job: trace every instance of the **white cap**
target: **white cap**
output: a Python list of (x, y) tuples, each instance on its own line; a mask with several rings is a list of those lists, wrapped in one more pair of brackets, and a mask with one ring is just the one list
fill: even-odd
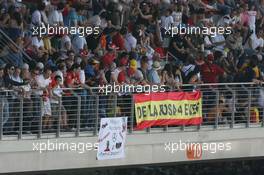
[(22, 69), (29, 69), (29, 65), (26, 63), (24, 63), (22, 67)]
[(40, 69), (44, 69), (44, 67), (43, 63), (39, 62), (38, 62), (36, 66), (37, 67)]

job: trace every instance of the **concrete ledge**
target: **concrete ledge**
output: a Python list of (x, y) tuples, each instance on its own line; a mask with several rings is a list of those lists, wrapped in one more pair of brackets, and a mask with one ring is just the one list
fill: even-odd
[[(48, 151), (41, 153), (33, 150), (33, 143), (47, 142), (48, 140), (45, 139), (37, 140), (0, 141), (0, 173), (36, 171), (58, 170), (67, 169), (91, 168), (102, 167), (125, 166), (177, 162), (188, 161), (194, 161), (187, 158), (186, 151), (170, 151), (165, 147), (165, 143), (193, 142), (212, 143), (230, 143), (232, 148), (230, 151), (217, 151), (215, 154), (203, 149), (202, 156), (195, 161), (218, 159), (229, 159), (247, 157), (264, 157), (264, 152), (263, 148), (264, 144), (264, 128), (248, 128), (246, 129), (220, 130), (210, 131), (188, 132), (166, 133), (132, 134), (127, 136), (126, 153), (126, 158), (124, 159), (100, 161), (96, 160), (96, 151), (94, 150), (83, 153), (62, 151)], [(53, 143), (89, 143), (93, 144), (97, 142), (97, 137), (79, 137), (77, 138), (68, 138), (50, 139), (49, 141)]]

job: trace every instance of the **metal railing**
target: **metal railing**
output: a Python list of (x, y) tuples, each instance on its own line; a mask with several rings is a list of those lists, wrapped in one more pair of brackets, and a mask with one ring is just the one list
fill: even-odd
[(21, 97), (19, 93), (11, 90), (8, 90), (0, 92), (0, 140), (13, 139), (27, 139), (63, 137), (94, 136), (98, 134), (100, 118), (107, 117), (120, 117), (124, 116), (128, 117), (128, 130), (130, 134), (144, 133), (149, 132), (180, 132), (205, 130), (226, 129), (257, 127), (264, 127), (264, 100), (261, 91), (264, 91), (264, 86), (251, 83), (231, 83), (227, 84), (213, 84), (191, 85), (183, 85), (181, 89), (169, 91), (187, 91), (200, 90), (202, 93), (202, 105), (203, 121), (201, 125), (197, 126), (166, 126), (149, 128), (143, 131), (134, 131), (136, 125), (134, 107), (134, 102), (131, 94), (119, 95), (121, 94), (112, 94), (106, 95), (98, 92), (99, 88), (93, 88), (93, 93), (83, 89), (64, 89), (64, 94), (60, 99), (44, 98), (33, 93), (27, 98)]
[[(5, 31), (9, 29), (4, 28), (0, 28), (0, 64), (5, 63), (9, 63), (14, 65), (21, 64), (20, 62), (32, 63), (34, 62), (35, 64), (35, 60), (30, 57), (24, 50), (24, 48), (22, 48), (15, 43)], [(19, 51), (18, 52), (14, 52), (12, 48), (10, 47), (12, 47)], [(19, 61), (20, 60), (22, 61)]]

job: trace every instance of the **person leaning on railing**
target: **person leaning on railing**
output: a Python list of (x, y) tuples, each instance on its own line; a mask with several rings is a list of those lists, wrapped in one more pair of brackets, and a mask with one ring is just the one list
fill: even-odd
[[(6, 126), (5, 125), (9, 118), (9, 105), (8, 101), (6, 97), (6, 92), (3, 91), (5, 91), (4, 74), (4, 65), (0, 65), (0, 117), (3, 116), (2, 122), (2, 126)], [(3, 115), (2, 113), (3, 111)]]
[(52, 117), (56, 119), (57, 119), (57, 123), (59, 121), (62, 129), (68, 129), (68, 121), (67, 112), (63, 104), (62, 103), (62, 96), (64, 93), (62, 89), (63, 84), (61, 76), (57, 75), (54, 78), (54, 82), (52, 83), (50, 92), (51, 100)]
[[(4, 72), (4, 80), (5, 88), (9, 89), (7, 90), (11, 90), (13, 89), (17, 92), (22, 92), (21, 87), (28, 84), (30, 82), (26, 81), (22, 81), (22, 79), (20, 82), (13, 79), (15, 68), (13, 65), (9, 64), (8, 63), (5, 67)], [(9, 125), (8, 128), (9, 131), (15, 131), (18, 129), (17, 126), (17, 122), (16, 122), (18, 119), (19, 110), (18, 105), (19, 107), (20, 100), (16, 94), (16, 93), (12, 93), (8, 95), (7, 98), (10, 104), (10, 112), (12, 115), (12, 117), (10, 117), (8, 122), (6, 123)], [(19, 91), (16, 91), (17, 90)]]

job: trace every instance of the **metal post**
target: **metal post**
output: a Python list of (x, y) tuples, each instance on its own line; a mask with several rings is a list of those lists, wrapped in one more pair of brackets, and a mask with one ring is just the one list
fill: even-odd
[(251, 117), (250, 119), (251, 113), (251, 105), (252, 101), (251, 103), (252, 99), (252, 91), (251, 90), (247, 91), (249, 92), (249, 96), (248, 103), (249, 101), (248, 106), (248, 113), (246, 126), (247, 128), (250, 127), (250, 123)]
[(95, 114), (95, 118), (96, 116), (95, 122), (94, 135), (96, 136), (98, 134), (98, 130), (99, 118), (99, 95), (95, 95), (96, 102), (95, 100), (96, 104), (95, 109), (96, 107)]
[(264, 108), (262, 108), (262, 127), (264, 127)]
[(217, 116), (215, 120), (215, 129), (218, 129), (219, 119), (219, 114), (220, 116), (219, 111), (219, 104), (220, 96), (219, 98), (220, 95), (218, 90), (216, 93), (216, 101), (217, 105), (216, 103), (217, 111), (217, 115), (215, 116)]
[(116, 117), (117, 113), (117, 94), (114, 94), (114, 117)]
[(42, 119), (43, 115), (42, 117), (43, 113), (42, 115), (43, 105), (43, 101), (41, 97), (40, 100), (40, 114), (39, 119), (38, 123), (39, 121), (38, 126), (38, 139), (40, 139), (42, 134)]
[(61, 102), (61, 98), (59, 98), (59, 113), (58, 117), (57, 126), (56, 137), (59, 138), (60, 136), (60, 128), (61, 122), (60, 122), (62, 118), (61, 113), (61, 104), (62, 106)]
[(76, 97), (78, 98), (78, 102), (77, 117), (77, 123), (76, 136), (77, 138), (80, 134), (80, 123), (81, 109), (81, 97), (80, 96)]
[(20, 109), (19, 122), (19, 128), (18, 139), (22, 139), (23, 129), (23, 100), (21, 97), (20, 102), (20, 106), (19, 104)]
[(232, 110), (231, 123), (230, 128), (234, 128), (235, 120), (235, 106), (236, 108), (235, 103), (236, 97), (236, 93), (234, 90), (232, 93)]
[[(201, 128), (203, 121), (203, 110), (202, 112), (202, 117), (201, 115), (202, 119), (202, 121), (198, 126), (197, 124), (197, 128), (198, 132)], [(202, 103), (201, 101), (202, 105), (201, 103), (202, 108), (201, 111), (203, 108), (203, 92), (201, 88), (201, 95)]]
[(129, 132), (132, 133), (133, 133), (134, 121), (134, 114), (135, 110), (134, 101), (133, 95), (132, 94), (131, 101), (131, 109), (130, 124), (130, 128)]
[(1, 110), (0, 123), (0, 140), (2, 140), (3, 136), (3, 124), (4, 110), (4, 101), (2, 98), (1, 103), (2, 103), (1, 106)]

